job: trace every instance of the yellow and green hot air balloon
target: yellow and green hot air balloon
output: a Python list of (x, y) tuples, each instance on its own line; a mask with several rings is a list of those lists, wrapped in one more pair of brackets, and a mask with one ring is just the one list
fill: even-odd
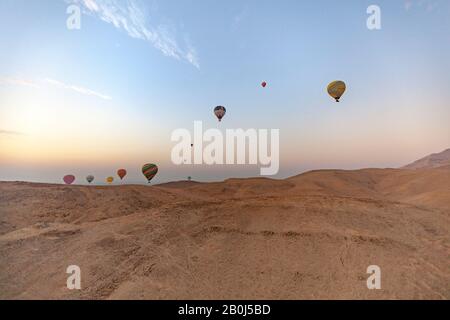
[(333, 82), (329, 84), (327, 88), (328, 94), (336, 100), (336, 102), (339, 102), (339, 99), (342, 97), (346, 90), (346, 84), (342, 81), (333, 81)]
[(112, 184), (114, 180), (114, 178), (112, 177), (108, 177), (106, 180), (107, 183)]
[(145, 164), (142, 169), (142, 172), (144, 176), (145, 176), (149, 183), (154, 178), (158, 171), (158, 169), (157, 165), (153, 164)]

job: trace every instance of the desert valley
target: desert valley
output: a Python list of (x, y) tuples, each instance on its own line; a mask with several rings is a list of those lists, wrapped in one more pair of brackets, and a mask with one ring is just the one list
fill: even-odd
[[(283, 180), (255, 179), (232, 179), (217, 183), (177, 182), (154, 186), (128, 185), (107, 187), (93, 186), (71, 186), (14, 182), (0, 182), (0, 299), (450, 299), (450, 149), (440, 154), (433, 155), (401, 169), (325, 170), (309, 172)], [(68, 290), (66, 286), (66, 267), (77, 264), (81, 269), (81, 290)], [(382, 271), (382, 290), (367, 290), (368, 265), (379, 265)]]

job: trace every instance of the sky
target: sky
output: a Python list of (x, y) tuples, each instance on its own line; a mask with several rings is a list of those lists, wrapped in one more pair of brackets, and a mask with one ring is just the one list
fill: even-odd
[[(154, 181), (158, 183), (191, 177), (199, 181), (213, 181), (236, 177), (259, 176), (259, 165), (173, 165), (170, 153), (175, 144), (170, 138), (174, 129), (185, 128), (193, 132), (194, 120), (203, 121), (204, 128), (229, 129), (280, 129), (280, 171), (274, 178), (283, 178), (313, 169), (354, 169), (370, 167), (398, 167), (424, 156), (450, 147), (450, 84), (450, 2), (446, 0), (359, 0), (337, 1), (327, 0), (305, 1), (232, 0), (226, 1), (198, 0), (40, 0), (0, 0), (0, 180), (17, 180), (61, 183), (64, 174), (75, 174), (79, 184), (85, 183), (84, 177), (92, 173), (99, 184), (121, 167), (128, 170), (127, 183), (146, 183), (140, 170), (144, 163), (157, 163), (160, 170)], [(332, 80), (345, 80), (348, 90), (338, 104), (327, 95), (326, 87)], [(367, 7), (374, 4), (381, 8), (381, 30), (367, 29)], [(80, 29), (68, 29), (68, 9), (72, 4), (81, 9)], [(226, 106), (227, 114), (219, 125), (212, 109), (218, 105)], [(269, 85), (261, 88), (262, 80)]]

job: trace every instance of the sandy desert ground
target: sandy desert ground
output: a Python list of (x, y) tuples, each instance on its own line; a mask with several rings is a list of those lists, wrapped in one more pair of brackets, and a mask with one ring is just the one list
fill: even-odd
[[(179, 182), (156, 186), (128, 186), (106, 187), (70, 186), (7, 182), (0, 183), (0, 298), (5, 299), (450, 299), (450, 165), (441, 167), (411, 170), (401, 169), (370, 169), (354, 171), (326, 170), (310, 172), (284, 180), (254, 179), (233, 179), (218, 183)], [(82, 290), (67, 290), (66, 285), (66, 267), (74, 264), (81, 267)], [(380, 265), (382, 272), (382, 290), (368, 290), (366, 285), (368, 265)]]

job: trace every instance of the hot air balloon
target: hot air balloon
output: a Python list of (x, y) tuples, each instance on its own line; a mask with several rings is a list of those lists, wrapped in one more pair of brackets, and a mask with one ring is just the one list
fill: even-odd
[(68, 175), (64, 176), (63, 180), (67, 185), (71, 185), (75, 180), (76, 179), (74, 175)]
[(146, 164), (142, 167), (142, 171), (144, 175), (147, 179), (149, 183), (154, 177), (157, 173), (158, 172), (158, 168), (157, 165), (153, 164)]
[(262, 82), (261, 85), (264, 89), (267, 85), (267, 83), (266, 82)]
[(125, 176), (126, 176), (127, 172), (125, 169), (120, 169), (117, 171), (117, 174), (120, 178), (122, 181)]
[(114, 178), (112, 177), (108, 177), (106, 180), (107, 183), (112, 184), (114, 180)]
[(94, 180), (94, 176), (92, 175), (88, 175), (86, 178), (87, 181), (90, 185)]
[(214, 110), (214, 112), (219, 121), (220, 122), (225, 115), (226, 113), (226, 108), (222, 106), (217, 106)]
[(339, 100), (345, 92), (346, 90), (346, 84), (342, 81), (334, 81), (328, 85), (327, 90), (330, 96), (334, 98), (337, 101), (335, 102), (339, 102)]

